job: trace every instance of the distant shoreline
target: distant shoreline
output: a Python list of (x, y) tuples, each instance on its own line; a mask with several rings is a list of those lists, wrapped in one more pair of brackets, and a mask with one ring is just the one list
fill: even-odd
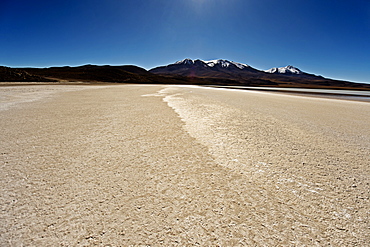
[(215, 88), (235, 89), (240, 90), (248, 90), (268, 92), (282, 93), (286, 94), (316, 97), (329, 98), (341, 99), (358, 101), (365, 102), (370, 102), (370, 90), (366, 90), (364, 89), (360, 90), (350, 89), (352, 90), (340, 89), (333, 89), (311, 88), (291, 88), (269, 87), (250, 87), (228, 86), (212, 86)]

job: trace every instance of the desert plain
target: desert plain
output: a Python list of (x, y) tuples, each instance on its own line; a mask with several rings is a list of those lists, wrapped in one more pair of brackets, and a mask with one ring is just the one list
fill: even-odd
[(0, 87), (0, 246), (253, 246), (370, 246), (370, 103), (345, 100), (290, 95), (268, 92), (207, 88), (187, 86), (135, 85), (35, 85)]

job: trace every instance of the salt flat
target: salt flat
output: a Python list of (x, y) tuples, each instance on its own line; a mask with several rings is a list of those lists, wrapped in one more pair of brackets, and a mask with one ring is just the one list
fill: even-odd
[(107, 245), (116, 246), (139, 245), (219, 245), (228, 246), (305, 245), (366, 246), (370, 240), (369, 207), (370, 175), (370, 103), (306, 97), (261, 92), (173, 86), (118, 85), (114, 86), (23, 86), (0, 89), (0, 124), (2, 132), (0, 139), (0, 207), (0, 242), (6, 246), (66, 246)]

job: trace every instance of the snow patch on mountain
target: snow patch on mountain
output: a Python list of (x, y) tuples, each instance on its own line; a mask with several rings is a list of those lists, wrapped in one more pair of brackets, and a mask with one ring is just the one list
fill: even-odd
[(240, 69), (242, 69), (250, 67), (249, 65), (244, 64), (231, 61), (220, 59), (218, 60), (202, 61), (204, 62), (210, 67), (214, 67), (215, 65), (220, 64), (222, 67), (227, 68), (231, 65), (233, 65)]
[(303, 74), (303, 72), (297, 68), (293, 66), (289, 65), (285, 67), (276, 68), (272, 68), (268, 70), (265, 71), (265, 72), (273, 74)]
[(235, 62), (221, 59), (215, 60), (203, 61), (205, 60), (195, 60), (189, 59), (188, 58), (183, 60), (175, 62), (175, 64), (183, 64), (185, 65), (190, 64), (195, 64), (196, 61), (202, 62), (203, 63), (208, 67), (214, 67), (217, 65), (222, 65), (220, 66), (224, 68), (228, 68), (232, 65), (233, 65), (240, 69), (248, 68), (251, 66), (244, 64)]
[(195, 60), (189, 59), (188, 58), (180, 61), (175, 62), (175, 64), (194, 64)]

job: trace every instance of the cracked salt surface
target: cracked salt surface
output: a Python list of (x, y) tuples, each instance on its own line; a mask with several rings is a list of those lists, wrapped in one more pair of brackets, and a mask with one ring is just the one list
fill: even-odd
[[(289, 210), (285, 206), (294, 208), (296, 214), (295, 220), (300, 222), (303, 218), (311, 219), (302, 224), (314, 232), (321, 232), (320, 228), (331, 229), (337, 229), (336, 223), (326, 220), (327, 213), (340, 211), (348, 205), (354, 203), (350, 194), (343, 193), (343, 189), (349, 187), (340, 181), (349, 180), (353, 170), (348, 167), (355, 158), (364, 170), (369, 155), (364, 154), (369, 150), (367, 142), (356, 143), (362, 147), (355, 151), (355, 145), (347, 147), (352, 143), (351, 132), (341, 129), (343, 125), (336, 125), (340, 121), (331, 119), (316, 121), (326, 109), (341, 104), (345, 107), (352, 108), (356, 111), (368, 107), (365, 103), (343, 102), (332, 100), (309, 99), (306, 97), (276, 96), (272, 93), (240, 92), (236, 90), (227, 92), (220, 89), (202, 89), (196, 90), (193, 86), (191, 91), (186, 87), (169, 87), (161, 90), (158, 94), (179, 116), (185, 124), (184, 129), (193, 137), (202, 144), (208, 147), (210, 153), (218, 164), (227, 168), (248, 178), (255, 188), (259, 188), (262, 194), (274, 194), (274, 199), (267, 197), (258, 199), (272, 204), (282, 203), (281, 211)], [(351, 232), (358, 231), (358, 221), (364, 217), (365, 203), (354, 205), (350, 213), (343, 214), (342, 218), (348, 221), (344, 223)], [(283, 104), (285, 99), (289, 101), (298, 101), (289, 104), (291, 112), (284, 110)], [(306, 114), (310, 106), (313, 110), (312, 119)], [(299, 111), (300, 102), (307, 105), (303, 112)], [(368, 179), (361, 173), (357, 173), (358, 179), (363, 180)], [(369, 138), (369, 132), (365, 134), (361, 133), (362, 139)], [(270, 98), (271, 102), (261, 106), (266, 98)], [(352, 152), (345, 152), (341, 150), (352, 148)], [(228, 98), (228, 96), (238, 92), (239, 99), (234, 95)], [(220, 91), (220, 94), (213, 94), (209, 91)], [(345, 133), (345, 135), (334, 132), (338, 130)], [(356, 213), (358, 217), (348, 217)], [(354, 124), (349, 131), (355, 130)], [(354, 118), (357, 124), (363, 124)], [(335, 110), (338, 114), (342, 109)], [(337, 145), (333, 146), (333, 139)], [(348, 156), (341, 156), (342, 152)], [(329, 126), (336, 124), (335, 128)]]

